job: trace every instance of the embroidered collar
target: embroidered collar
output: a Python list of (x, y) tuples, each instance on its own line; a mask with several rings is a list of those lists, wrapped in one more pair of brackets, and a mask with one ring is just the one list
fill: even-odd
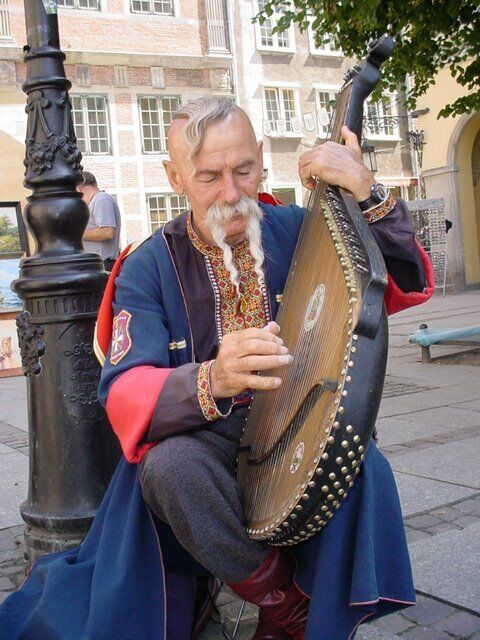
[[(191, 219), (191, 211), (189, 211), (186, 218), (186, 227), (189, 238), (195, 248), (202, 254), (211, 258), (223, 258), (223, 253), (220, 247), (203, 242), (194, 231)], [(248, 240), (244, 239), (232, 247), (233, 254), (237, 259), (249, 255), (249, 247)]]

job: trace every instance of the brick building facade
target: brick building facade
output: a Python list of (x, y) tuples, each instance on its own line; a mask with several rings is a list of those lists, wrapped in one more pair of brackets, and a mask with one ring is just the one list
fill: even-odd
[[(173, 112), (189, 99), (204, 94), (231, 95), (250, 114), (258, 137), (265, 139), (265, 187), (276, 192), (283, 200), (302, 202), (304, 196), (297, 174), (297, 158), (306, 147), (326, 134), (331, 101), (350, 63), (330, 42), (316, 49), (310, 33), (301, 34), (296, 28), (282, 35), (272, 33), (275, 16), (261, 27), (250, 22), (259, 7), (257, 0), (57, 0), (62, 48), (67, 55), (66, 72), (73, 85), (71, 95), (75, 128), (85, 167), (96, 175), (100, 186), (116, 197), (122, 214), (122, 244), (144, 238), (186, 206), (185, 198), (173, 195), (162, 166), (166, 151), (165, 136)], [(18, 156), (25, 137), (25, 97), (20, 87), (26, 73), (22, 60), (22, 47), (25, 41), (23, 0), (0, 0), (0, 178), (9, 161), (9, 151), (14, 145)], [(408, 186), (412, 170), (409, 150), (396, 123), (388, 131), (370, 132), (378, 152), (379, 175), (392, 185)], [(21, 186), (23, 168), (19, 166), (0, 185), (0, 201), (24, 200), (26, 193)], [(388, 97), (383, 107), (369, 106), (371, 113), (383, 109), (386, 115), (397, 115), (397, 99)]]

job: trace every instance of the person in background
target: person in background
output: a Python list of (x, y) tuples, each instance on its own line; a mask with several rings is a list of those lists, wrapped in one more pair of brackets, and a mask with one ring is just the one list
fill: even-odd
[(113, 197), (104, 191), (99, 189), (95, 176), (87, 171), (83, 171), (83, 181), (77, 188), (83, 195), (83, 199), (89, 205), (90, 215), (88, 224), (83, 236), (85, 250), (90, 252), (98, 253), (102, 258), (106, 272), (111, 270), (119, 253), (119, 245), (121, 218), (119, 209)]

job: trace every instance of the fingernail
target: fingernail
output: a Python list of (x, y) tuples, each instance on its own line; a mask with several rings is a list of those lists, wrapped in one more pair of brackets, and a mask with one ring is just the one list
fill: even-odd
[(274, 381), (275, 386), (278, 387), (281, 385), (282, 381), (280, 378), (275, 378)]
[(280, 347), (280, 353), (283, 354), (287, 354), (288, 352), (288, 348), (284, 346)]
[(279, 358), (281, 364), (288, 364), (292, 362), (293, 361), (293, 357), (290, 355), (280, 355)]

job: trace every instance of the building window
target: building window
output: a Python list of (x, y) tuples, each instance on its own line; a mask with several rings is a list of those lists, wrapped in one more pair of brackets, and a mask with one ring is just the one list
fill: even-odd
[(290, 134), (297, 135), (301, 133), (301, 122), (299, 116), (299, 109), (297, 103), (297, 97), (294, 89), (290, 88), (264, 88), (264, 99), (266, 122), (271, 133), (281, 135)]
[(100, 4), (100, 0), (57, 0), (57, 5), (61, 7), (71, 8), (76, 9), (80, 9), (95, 10), (100, 11), (101, 7)]
[(321, 43), (318, 47), (315, 42), (315, 33), (309, 25), (308, 30), (308, 36), (310, 52), (312, 55), (329, 56), (344, 56), (335, 35), (331, 34), (324, 35)]
[(73, 122), (77, 139), (77, 143), (78, 147), (83, 154), (110, 154), (110, 140), (108, 116), (108, 105), (107, 98), (103, 96), (93, 95), (71, 95)]
[(76, 69), (77, 83), (81, 86), (89, 86), (90, 84), (89, 65), (80, 64), (82, 65), (76, 65)]
[(11, 39), (10, 13), (9, 10), (8, 0), (0, 0), (0, 38)]
[(228, 27), (227, 10), (225, 0), (206, 0), (206, 13), (209, 47), (209, 51), (216, 53), (228, 53), (230, 50), (228, 35)]
[(335, 103), (338, 92), (337, 90), (318, 90), (316, 94), (317, 117), (318, 129), (318, 136), (321, 138), (327, 137), (330, 131), (330, 127), (335, 105)]
[(136, 13), (166, 15), (174, 16), (174, 9), (173, 0), (131, 0), (131, 12)]
[(367, 101), (366, 106), (366, 119), (365, 123), (367, 132), (367, 137), (370, 139), (395, 138), (399, 137), (396, 104), (396, 97), (393, 95), (388, 95), (375, 102), (371, 101)]
[(158, 96), (144, 96), (139, 98), (139, 104), (141, 127), (143, 150), (144, 153), (166, 153), (166, 145), (167, 133), (172, 121), (173, 115), (180, 107), (180, 97)]
[(147, 196), (147, 209), (152, 233), (165, 223), (182, 213), (188, 208), (188, 202), (186, 196), (173, 194), (155, 194)]
[[(256, 23), (255, 27), (256, 29), (257, 49), (262, 50), (268, 50), (284, 52), (295, 52), (293, 27), (290, 27), (281, 33), (273, 32), (282, 14), (277, 11), (270, 16), (265, 18), (265, 20), (262, 24)], [(268, 0), (258, 0), (255, 9), (260, 12), (264, 10)]]
[(115, 87), (128, 87), (129, 85), (128, 67), (124, 66), (114, 66), (115, 82)]

